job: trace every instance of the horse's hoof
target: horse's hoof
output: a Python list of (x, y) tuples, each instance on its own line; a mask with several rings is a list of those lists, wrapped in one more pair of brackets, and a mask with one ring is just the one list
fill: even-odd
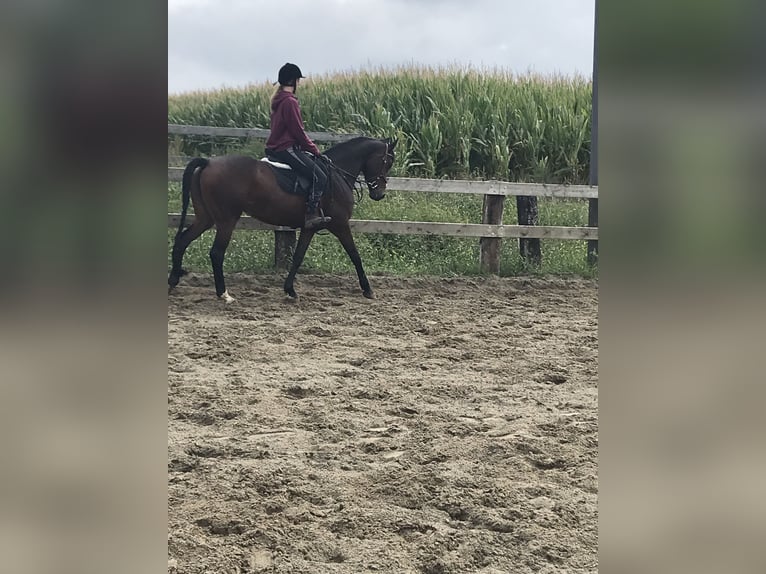
[(290, 289), (285, 289), (285, 293), (289, 298), (293, 299), (297, 299), (297, 294), (293, 288), (288, 288)]
[(371, 289), (370, 291), (364, 291), (363, 294), (367, 299), (375, 299), (375, 296)]
[(227, 291), (223, 291), (225, 292), (223, 294), (219, 296), (219, 299), (223, 300), (225, 304), (229, 304), (234, 302), (237, 300), (236, 299), (229, 295)]

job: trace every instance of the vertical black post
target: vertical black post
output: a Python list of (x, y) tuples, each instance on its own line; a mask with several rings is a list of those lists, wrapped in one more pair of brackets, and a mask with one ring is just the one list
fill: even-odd
[(293, 229), (292, 231), (275, 231), (275, 250), (274, 265), (276, 269), (287, 269), (290, 267), (296, 244), (296, 233)]
[[(516, 200), (517, 204), (517, 219), (519, 225), (538, 225), (538, 199), (534, 196), (517, 196)], [(520, 256), (527, 262), (534, 265), (540, 265), (542, 261), (541, 242), (540, 238), (520, 238), (519, 242)]]
[[(598, 0), (595, 0), (594, 25), (594, 34), (592, 92), (592, 113), (591, 146), (589, 183), (594, 186), (598, 184)], [(598, 199), (589, 199), (588, 227), (598, 227)], [(594, 265), (598, 260), (598, 240), (589, 240), (587, 246), (587, 260), (590, 265)]]

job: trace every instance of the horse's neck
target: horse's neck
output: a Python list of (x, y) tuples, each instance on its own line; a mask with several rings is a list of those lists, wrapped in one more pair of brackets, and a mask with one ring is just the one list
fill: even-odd
[(374, 146), (374, 140), (370, 140), (363, 142), (358, 151), (351, 150), (338, 159), (334, 160), (334, 163), (355, 177), (359, 175), (366, 160)]

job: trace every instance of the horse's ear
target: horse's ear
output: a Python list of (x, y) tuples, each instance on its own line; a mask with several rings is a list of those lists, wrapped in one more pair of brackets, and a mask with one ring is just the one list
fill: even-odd
[(395, 137), (392, 141), (389, 137), (389, 141), (388, 139), (390, 149), (393, 150), (395, 147), (398, 141), (397, 137), (396, 139)]

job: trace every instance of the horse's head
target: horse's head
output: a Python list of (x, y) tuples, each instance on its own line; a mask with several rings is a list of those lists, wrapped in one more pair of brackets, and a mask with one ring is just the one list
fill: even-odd
[(369, 155), (362, 168), (363, 173), (369, 190), (369, 194), (370, 198), (377, 201), (384, 198), (387, 184), (387, 175), (395, 160), (395, 154), (394, 150), (398, 140), (387, 138), (379, 141), (381, 147)]

